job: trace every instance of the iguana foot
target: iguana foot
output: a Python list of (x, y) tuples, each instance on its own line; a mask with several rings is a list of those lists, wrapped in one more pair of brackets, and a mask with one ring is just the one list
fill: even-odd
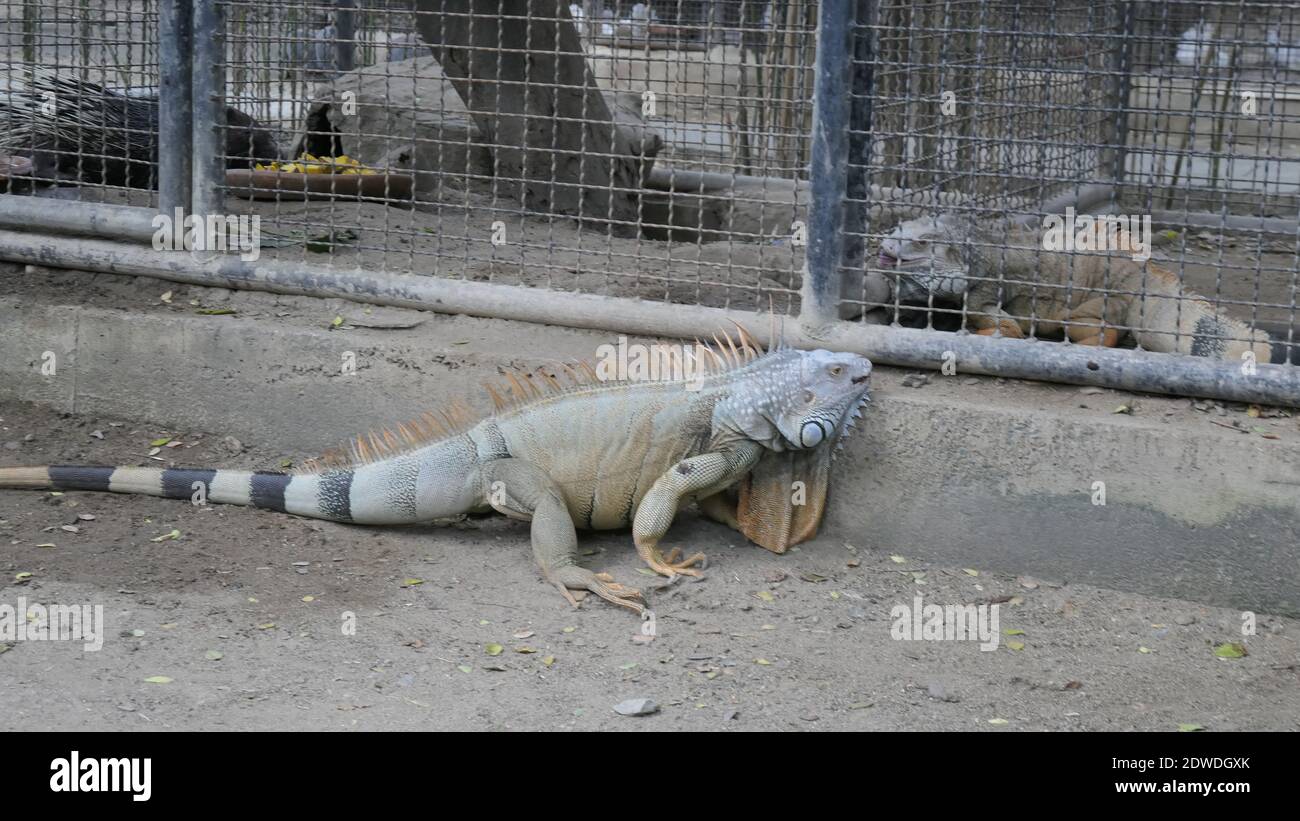
[(571, 605), (578, 607), (578, 601), (569, 590), (586, 590), (614, 604), (632, 609), (640, 615), (645, 611), (644, 598), (639, 590), (627, 587), (615, 582), (608, 573), (598, 573), (576, 566), (569, 566), (549, 572), (548, 580), (552, 582)]
[(681, 561), (677, 561), (681, 554), (680, 549), (673, 548), (666, 557), (654, 546), (642, 546), (638, 545), (638, 553), (651, 569), (660, 574), (671, 578), (678, 575), (695, 576), (702, 576), (701, 569), (694, 569), (694, 565), (702, 565), (707, 561), (704, 553), (697, 553)]

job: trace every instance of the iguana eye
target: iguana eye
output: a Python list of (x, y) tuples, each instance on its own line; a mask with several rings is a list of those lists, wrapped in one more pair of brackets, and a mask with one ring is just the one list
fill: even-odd
[(841, 375), (844, 370), (842, 366), (836, 365), (830, 368), (829, 372), (832, 377), (837, 377)]

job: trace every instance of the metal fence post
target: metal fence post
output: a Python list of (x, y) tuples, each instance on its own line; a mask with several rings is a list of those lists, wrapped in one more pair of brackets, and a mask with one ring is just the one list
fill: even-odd
[(356, 0), (336, 0), (335, 27), (335, 70), (338, 75), (352, 71), (355, 67), (356, 33), (355, 13)]
[(193, 120), (192, 151), (192, 203), (194, 213), (204, 218), (221, 212), (224, 201), (224, 164), (223, 136), (226, 123), (224, 99), (225, 85), (224, 13), (216, 0), (193, 0), (193, 59), (195, 68), (192, 73)]
[(177, 208), (187, 211), (191, 208), (192, 192), (191, 166), (192, 122), (192, 0), (164, 0), (160, 3), (158, 24), (160, 69), (159, 84), (159, 145), (158, 158), (159, 212), (171, 218)]
[(872, 143), (872, 103), (874, 60), (871, 26), (874, 22), (875, 0), (856, 0), (855, 17), (851, 26), (851, 54), (848, 137), (848, 159), (846, 171), (845, 211), (843, 225), (845, 247), (842, 256), (840, 297), (859, 297), (866, 268), (866, 234), (869, 229), (869, 198), (868, 167)]
[(1107, 163), (1111, 177), (1116, 187), (1115, 196), (1117, 200), (1121, 193), (1117, 187), (1124, 181), (1128, 132), (1128, 115), (1135, 35), (1134, 1), (1125, 0), (1119, 4), (1117, 26), (1118, 43), (1111, 60), (1110, 70), (1114, 73), (1112, 84), (1115, 128), (1109, 157), (1103, 159), (1103, 169)]
[[(842, 266), (847, 262), (846, 251), (856, 256), (858, 266), (862, 263), (861, 237), (856, 238), (856, 245), (846, 241), (846, 227), (859, 234), (865, 227), (865, 216), (859, 214), (846, 221), (847, 208), (865, 207), (865, 169), (861, 169), (852, 186), (854, 197), (862, 202), (846, 203), (850, 188), (848, 177), (851, 149), (861, 152), (865, 134), (850, 136), (854, 111), (853, 89), (865, 94), (870, 85), (870, 66), (865, 66), (866, 76), (856, 78), (854, 39), (867, 36), (854, 27), (860, 9), (868, 6), (867, 0), (822, 0), (819, 11), (814, 81), (814, 109), (811, 139), (809, 224), (800, 323), (810, 335), (837, 319), (842, 287)], [(849, 78), (868, 84), (866, 89), (855, 89)], [(869, 110), (859, 105), (856, 113), (869, 117)]]

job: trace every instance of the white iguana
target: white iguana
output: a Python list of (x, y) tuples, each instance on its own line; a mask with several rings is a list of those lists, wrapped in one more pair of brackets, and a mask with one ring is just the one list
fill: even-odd
[(538, 374), (509, 373), (506, 395), (489, 388), (497, 410), (477, 422), (459, 407), (356, 439), (344, 451), (328, 454), (294, 472), (182, 468), (54, 466), (0, 468), (0, 488), (112, 491), (189, 500), (200, 482), (209, 501), (265, 508), (315, 518), (366, 525), (412, 524), (493, 510), (530, 522), (534, 554), (544, 576), (576, 605), (570, 590), (584, 590), (642, 613), (642, 594), (578, 564), (576, 529), (632, 528), (638, 555), (659, 574), (696, 574), (704, 556), (663, 555), (658, 546), (682, 504), (698, 500), (701, 510), (777, 553), (814, 535), (824, 509), (831, 456), (867, 402), (871, 362), (857, 355), (776, 346), (763, 354), (742, 329), (739, 338), (706, 348), (705, 374), (662, 381), (601, 381), (591, 366), (566, 367)]

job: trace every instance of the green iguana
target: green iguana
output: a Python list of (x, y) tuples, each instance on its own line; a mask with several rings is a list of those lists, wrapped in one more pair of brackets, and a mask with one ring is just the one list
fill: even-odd
[(1116, 235), (1117, 253), (1062, 252), (1041, 250), (1041, 232), (1030, 229), (984, 230), (959, 215), (914, 219), (899, 225), (881, 241), (878, 266), (894, 274), (900, 301), (947, 303), (963, 307), (976, 334), (1012, 337), (1065, 335), (1076, 344), (1116, 346), (1128, 332), (1143, 349), (1238, 361), (1249, 350), (1262, 362), (1285, 361), (1284, 345), (1271, 346), (1267, 334), (1216, 311), (1205, 298), (1183, 290), (1177, 275), (1157, 265), (1131, 259), (1132, 244), (1125, 232)]
[(530, 522), (534, 554), (544, 576), (575, 606), (572, 590), (585, 590), (642, 614), (645, 609), (641, 593), (578, 565), (575, 528), (612, 529), (631, 526), (638, 555), (660, 575), (698, 575), (703, 554), (679, 560), (677, 549), (664, 557), (658, 546), (682, 504), (696, 499), (702, 511), (777, 552), (814, 535), (823, 511), (831, 457), (867, 402), (871, 363), (863, 357), (823, 350), (801, 351), (779, 345), (762, 354), (742, 328), (738, 339), (700, 348), (705, 358), (688, 377), (655, 381), (603, 381), (589, 364), (537, 374), (508, 373), (505, 393), (488, 388), (497, 410), (476, 422), (461, 407), (363, 437), (292, 472), (170, 468), (58, 466), (0, 468), (0, 488), (110, 491), (189, 499), (200, 482), (209, 501), (260, 507), (320, 519), (371, 525), (414, 524), (490, 510)]

